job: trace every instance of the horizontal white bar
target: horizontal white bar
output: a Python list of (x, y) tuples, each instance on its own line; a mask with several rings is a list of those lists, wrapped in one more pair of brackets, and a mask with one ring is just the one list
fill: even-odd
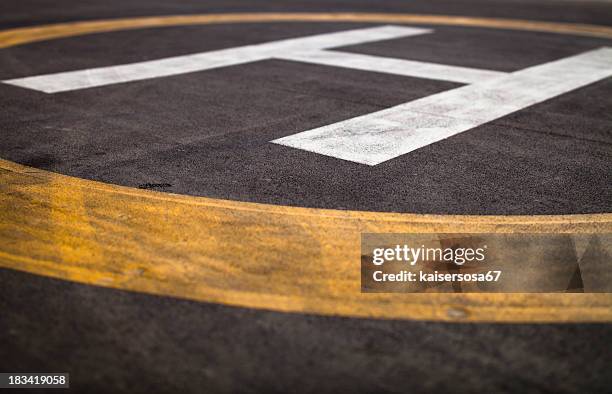
[(307, 52), (290, 52), (281, 56), (282, 59), (317, 64), (398, 75), (447, 81), (469, 84), (501, 76), (507, 74), (503, 72), (446, 65), (424, 62), (343, 52), (327, 50), (318, 50)]
[(72, 71), (14, 79), (2, 81), (5, 83), (48, 93), (54, 93), (148, 79), (182, 74), (241, 64), (266, 59), (292, 51), (315, 50), (410, 36), (429, 33), (430, 29), (394, 26), (381, 26), (376, 27), (329, 33), (232, 48), (169, 58), (114, 66)]
[(383, 110), (274, 140), (274, 143), (368, 165), (375, 165), (476, 127), (527, 107), (612, 76), (612, 48), (601, 48), (570, 57), (532, 67), (493, 79), (457, 88)]

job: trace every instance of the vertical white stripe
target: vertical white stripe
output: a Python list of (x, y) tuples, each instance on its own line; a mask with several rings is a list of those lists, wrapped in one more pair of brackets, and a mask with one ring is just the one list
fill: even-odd
[(612, 76), (612, 48), (602, 48), (574, 56), (532, 67), (497, 78), (447, 91), (366, 115), (292, 135), (271, 142), (363, 164), (375, 165), (470, 129), (535, 104), (608, 77)]
[(270, 58), (293, 51), (315, 50), (410, 36), (428, 33), (432, 30), (420, 28), (391, 26), (376, 27), (322, 34), (305, 37), (281, 40), (272, 42), (162, 59), (114, 66), (49, 74), (2, 81), (5, 83), (48, 93), (54, 93), (148, 79), (182, 74), (241, 64)]

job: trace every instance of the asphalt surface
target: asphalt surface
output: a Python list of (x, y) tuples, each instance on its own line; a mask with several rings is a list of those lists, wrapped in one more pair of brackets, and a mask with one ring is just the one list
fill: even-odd
[(77, 20), (85, 20), (134, 16), (226, 12), (339, 12), (343, 11), (366, 12), (404, 12), (428, 14), (463, 15), (571, 22), (579, 22), (610, 25), (612, 20), (612, 13), (609, 0), (542, 0), (538, 1), (526, 0), (446, 0), (380, 1), (374, 2), (367, 0), (295, 0), (288, 1), (278, 0), (255, 1), (239, 0), (212, 0), (203, 2), (198, 0), (185, 0), (169, 2), (164, 0), (133, 0), (102, 2), (95, 0), (71, 1), (63, 2), (60, 8), (54, 0), (6, 0), (0, 6), (0, 19), (5, 27), (23, 26)]
[[(228, 68), (50, 96), (0, 83), (0, 157), (39, 168), (94, 180), (185, 194), (299, 206), (426, 213), (488, 214), (556, 214), (612, 211), (612, 79), (599, 82), (374, 167), (367, 167), (267, 143), (273, 139), (456, 87), (455, 83), (402, 77), (274, 60)], [(447, 392), (611, 393), (612, 329), (609, 324), (516, 325), (443, 323), (354, 319), (278, 313), (220, 306), (92, 287), (0, 269), (0, 371), (70, 371), (72, 388), (80, 392)], [(60, 7), (53, 1), (9, 0), (0, 3), (0, 28), (77, 20), (207, 12), (314, 11), (404, 12), (499, 17), (612, 25), (612, 4), (601, 2), (543, 1), (352, 1), (265, 2), (219, 1), (65, 1)], [(144, 60), (371, 25), (324, 23), (281, 23), (182, 27), (101, 34), (56, 40), (0, 50), (0, 79)], [(611, 44), (610, 40), (485, 29), (436, 27), (436, 34), (342, 48), (352, 52), (511, 71)]]
[(2, 342), (0, 349), (0, 371), (70, 371), (72, 389), (79, 392), (148, 393), (214, 393), (218, 392), (253, 393), (329, 393), (353, 392), (376, 393), (480, 393), (484, 392), (547, 393), (606, 393), (612, 386), (610, 343), (612, 339), (612, 326), (600, 324), (527, 325), (457, 324), (354, 319), (286, 314), (219, 306), (98, 288), (0, 270), (0, 297)]
[[(603, 80), (520, 111), (372, 167), (270, 143), (274, 139), (362, 115), (460, 86), (454, 83), (280, 60), (268, 60), (206, 71), (50, 95), (0, 83), (1, 127), (5, 132), (0, 149), (0, 157), (24, 164), (83, 178), (134, 187), (147, 187), (174, 193), (284, 205), (361, 210), (448, 214), (562, 214), (612, 212), (612, 110), (612, 79)], [(369, 27), (373, 24), (335, 23), (254, 23), (148, 29), (89, 35), (26, 45), (0, 50), (0, 78), (6, 79), (149, 60), (329, 32)], [(341, 47), (341, 51), (511, 72), (612, 44), (612, 40), (554, 34), (485, 29), (432, 26), (433, 34)]]

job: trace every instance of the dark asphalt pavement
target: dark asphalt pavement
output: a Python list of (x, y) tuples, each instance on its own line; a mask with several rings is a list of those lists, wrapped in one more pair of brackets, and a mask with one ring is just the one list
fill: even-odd
[(190, 302), (80, 285), (0, 269), (0, 333), (0, 371), (67, 371), (71, 373), (71, 387), (80, 392), (141, 393), (349, 393), (609, 393), (612, 385), (610, 344), (612, 340), (612, 326), (608, 324), (515, 325), (511, 324), (457, 324), (353, 319), (278, 313)]
[[(455, 83), (277, 60), (269, 60), (206, 71), (49, 95), (0, 83), (0, 127), (5, 131), (0, 150), (0, 157), (32, 166), (79, 177), (128, 186), (163, 185), (166, 192), (284, 205), (363, 210), (450, 214), (561, 214), (611, 212), (612, 208), (612, 79), (603, 80), (372, 167), (273, 144), (271, 140), (375, 111), (461, 86)], [(0, 50), (0, 78), (5, 79), (142, 61), (373, 25), (351, 23), (276, 23), (198, 26), (127, 31), (42, 42)], [(433, 26), (436, 33), (340, 48), (349, 52), (511, 72), (612, 44), (612, 40), (543, 33)]]
[(4, 27), (24, 26), (67, 21), (151, 15), (234, 12), (390, 12), (454, 15), (462, 15), (588, 23), (607, 25), (612, 24), (612, 13), (609, 0), (433, 0), (387, 0), (373, 2), (369, 0), (213, 0), (202, 1), (192, 0), (167, 1), (163, 0), (131, 0), (102, 2), (97, 0), (65, 0), (60, 7), (57, 2), (52, 0), (5, 0), (0, 5), (0, 21)]

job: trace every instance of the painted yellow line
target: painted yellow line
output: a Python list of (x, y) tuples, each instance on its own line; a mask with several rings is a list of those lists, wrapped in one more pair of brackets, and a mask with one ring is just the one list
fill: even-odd
[(347, 22), (424, 24), (490, 28), (558, 33), (612, 38), (612, 27), (586, 24), (567, 23), (459, 16), (407, 14), (359, 13), (234, 13), (230, 14), (206, 14), (127, 18), (64, 23), (11, 29), (0, 32), (0, 48), (39, 41), (87, 34), (126, 30), (161, 27), (229, 23), (276, 22)]
[[(612, 294), (361, 294), (360, 289), (360, 233), (365, 232), (558, 232), (612, 233), (612, 214), (544, 216), (453, 216), (340, 211), (267, 205), (167, 194), (128, 188), (68, 177), (0, 160), (0, 267), (89, 284), (215, 303), (273, 310), (359, 317), (461, 321), (540, 322), (612, 321)], [(75, 35), (138, 28), (209, 23), (291, 21), (344, 21), (439, 24), (503, 28), (612, 37), (612, 31), (608, 27), (477, 18), (392, 14), (229, 14), (160, 17), (71, 23), (0, 31), (0, 47)]]
[(340, 211), (265, 205), (167, 194), (121, 187), (73, 178), (0, 161), (0, 266), (93, 285), (241, 306), (286, 311), (361, 317), (477, 321), (612, 321), (612, 294), (360, 294), (360, 232), (612, 232), (612, 215), (528, 216), (448, 216)]

